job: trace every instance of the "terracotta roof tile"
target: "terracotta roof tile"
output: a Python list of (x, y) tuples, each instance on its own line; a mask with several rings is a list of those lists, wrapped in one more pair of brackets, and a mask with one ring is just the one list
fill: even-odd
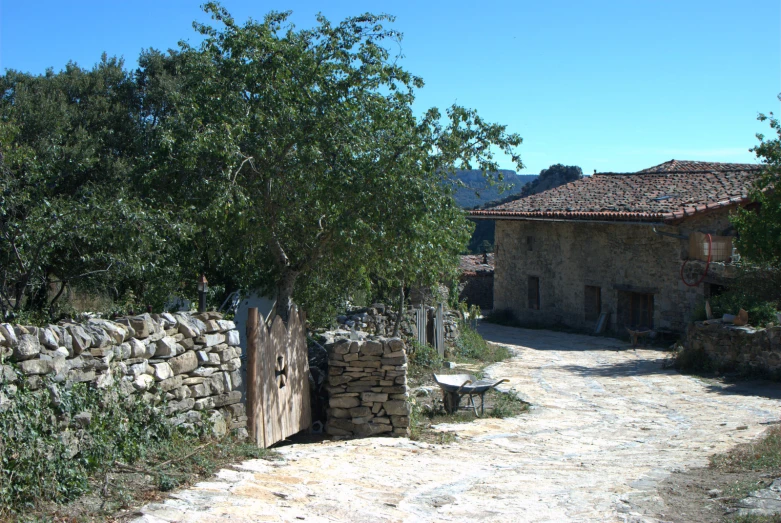
[(670, 172), (679, 173), (683, 172), (718, 171), (751, 170), (756, 169), (761, 166), (754, 164), (723, 163), (713, 162), (685, 161), (673, 160), (658, 165), (638, 171), (640, 173), (666, 173)]
[(471, 215), (476, 217), (505, 218), (522, 217), (552, 219), (647, 221), (667, 221), (739, 203), (745, 202), (753, 179), (762, 165), (678, 161), (672, 161), (634, 173), (600, 173), (533, 195), (484, 210), (472, 211)]

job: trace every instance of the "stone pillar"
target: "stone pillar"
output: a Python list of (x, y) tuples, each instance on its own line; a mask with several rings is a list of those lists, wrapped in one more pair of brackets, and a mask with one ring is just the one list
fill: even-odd
[(379, 434), (386, 434), (394, 436), (408, 436), (410, 407), (408, 402), (407, 371), (407, 357), (404, 342), (398, 338), (373, 337), (369, 339), (355, 341), (344, 338), (338, 338), (326, 344), (329, 357), (329, 374), (327, 390), (329, 395), (329, 406), (327, 413), (326, 434), (339, 437), (368, 436)]

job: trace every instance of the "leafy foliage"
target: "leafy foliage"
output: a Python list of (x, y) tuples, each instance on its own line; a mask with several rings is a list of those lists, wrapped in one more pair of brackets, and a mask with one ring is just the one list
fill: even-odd
[(473, 360), (492, 363), (507, 359), (512, 355), (506, 347), (499, 345), (487, 343), (478, 332), (471, 327), (467, 322), (462, 322), (459, 329), (459, 336), (456, 340), (453, 350), (453, 356), (459, 360)]
[(333, 24), (321, 16), (315, 29), (294, 30), (287, 13), (271, 12), (261, 21), (236, 22), (220, 4), (209, 2), (204, 7), (216, 25), (195, 24), (203, 40), (196, 48), (183, 42), (178, 50), (142, 52), (136, 72), (125, 71), (121, 60), (105, 57), (90, 71), (69, 63), (63, 71), (37, 77), (9, 70), (0, 80), (0, 140), (3, 152), (0, 188), (0, 312), (44, 311), (53, 316), (59, 299), (77, 286), (159, 308), (171, 294), (194, 296), (195, 277), (202, 272), (224, 292), (255, 289), (276, 293), (279, 315), (286, 317), (294, 296), (312, 312), (331, 307), (359, 289), (382, 282), (388, 288), (427, 284), (453, 275), (472, 227), (453, 198), (452, 174), (458, 169), (478, 169), (480, 173), (496, 172), (495, 152), (508, 153), (521, 168), (516, 148), (522, 140), (503, 126), (484, 121), (474, 110), (454, 105), (442, 113), (434, 107), (418, 118), (411, 108), (423, 80), (403, 69), (389, 50), (402, 36), (386, 26), (393, 17), (365, 14)]
[(443, 361), (442, 357), (438, 353), (436, 349), (432, 346), (427, 344), (421, 344), (415, 340), (411, 340), (409, 349), (408, 349), (410, 361), (412, 365), (419, 367), (431, 369), (437, 369), (441, 368)]
[[(734, 280), (724, 292), (709, 299), (714, 317), (718, 318), (725, 314), (737, 314), (741, 308), (747, 311), (750, 324), (759, 327), (763, 327), (769, 323), (778, 323), (776, 313), (781, 307), (781, 270), (774, 268), (764, 268), (749, 266), (742, 266)], [(705, 320), (704, 304), (695, 314), (695, 320)]]
[[(161, 408), (155, 407), (135, 396), (124, 398), (114, 389), (102, 391), (83, 383), (66, 386), (45, 378), (43, 387), (32, 391), (26, 379), (13, 386), (5, 385), (1, 391), (9, 399), (0, 408), (0, 461), (0, 515), (23, 510), (37, 502), (50, 501), (60, 503), (75, 499), (89, 489), (88, 476), (111, 467), (117, 461), (130, 464), (142, 459), (156, 447), (171, 439), (177, 431), (165, 418)], [(191, 432), (189, 439), (197, 439), (199, 435)]]
[(759, 121), (768, 121), (775, 137), (767, 139), (761, 134), (756, 135), (761, 143), (752, 149), (760, 162), (764, 165), (764, 169), (753, 185), (750, 195), (753, 205), (746, 208), (739, 208), (733, 216), (732, 221), (739, 234), (736, 240), (736, 245), (742, 256), (755, 263), (781, 268), (781, 192), (777, 190), (781, 181), (781, 125), (771, 112), (769, 116), (759, 114)]
[(90, 71), (69, 63), (62, 72), (35, 76), (8, 70), (0, 79), (0, 146), (3, 150), (0, 167), (0, 312), (32, 310), (53, 312), (57, 301), (74, 284), (119, 295), (132, 286), (138, 296), (151, 297), (149, 285), (167, 282), (169, 286), (158, 293), (164, 300), (170, 289), (168, 255), (173, 254), (175, 241), (187, 231), (166, 207), (151, 202), (146, 196), (142, 176), (147, 167), (146, 142), (151, 130), (145, 100), (132, 75), (125, 71), (121, 60), (104, 58)]
[(521, 164), (514, 150), (521, 138), (505, 133), (505, 127), (485, 122), (474, 111), (453, 105), (446, 113), (447, 125), (436, 108), (417, 119), (412, 110), (415, 90), (423, 86), (422, 80), (401, 68), (384, 44), (400, 40), (400, 34), (383, 26), (393, 18), (366, 14), (333, 24), (320, 15), (317, 28), (298, 31), (288, 24), (289, 13), (270, 12), (261, 23), (251, 20), (240, 26), (220, 4), (207, 3), (205, 8), (220, 26), (197, 25), (205, 40), (198, 49), (183, 46), (184, 76), (189, 79), (183, 86), (175, 117), (166, 119), (167, 150), (162, 151), (171, 161), (166, 177), (196, 193), (207, 192), (211, 199), (200, 212), (201, 219), (222, 236), (209, 243), (210, 259), (227, 259), (239, 262), (235, 277), (243, 287), (276, 290), (278, 313), (285, 318), (294, 294), (304, 303), (311, 296), (322, 297), (336, 280), (344, 283), (335, 290), (361, 285), (366, 279), (425, 284), (454, 268), (471, 229), (443, 181), (457, 167), (470, 168), (472, 160), (483, 171), (494, 171), (493, 150), (505, 151)]

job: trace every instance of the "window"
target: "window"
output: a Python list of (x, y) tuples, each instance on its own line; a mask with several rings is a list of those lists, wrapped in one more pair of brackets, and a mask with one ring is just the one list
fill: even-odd
[(527, 236), (526, 242), (527, 244), (527, 252), (531, 252), (533, 251), (534, 243), (534, 237), (532, 236)]
[(586, 285), (584, 295), (584, 305), (585, 321), (595, 321), (598, 319), (601, 312), (601, 287)]
[(618, 300), (618, 305), (620, 322), (626, 327), (634, 329), (653, 329), (654, 300), (654, 294), (646, 293), (623, 291), (619, 291)]
[(539, 285), (539, 277), (529, 276), (528, 279), (528, 309), (539, 310), (540, 306)]

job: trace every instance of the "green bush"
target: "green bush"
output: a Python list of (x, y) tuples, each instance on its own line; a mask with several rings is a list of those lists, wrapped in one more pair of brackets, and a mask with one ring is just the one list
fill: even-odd
[(492, 396), (494, 400), (492, 409), (489, 414), (490, 417), (499, 418), (506, 418), (516, 416), (525, 411), (528, 410), (528, 404), (516, 396), (511, 392), (492, 391)]
[[(741, 308), (748, 312), (749, 324), (760, 327), (772, 322), (777, 323), (776, 313), (781, 303), (781, 271), (769, 268), (743, 267), (735, 279), (723, 293), (709, 299), (714, 318), (719, 318), (726, 314), (737, 314)], [(706, 320), (704, 302), (695, 311), (693, 315), (695, 320)]]
[(467, 322), (462, 322), (460, 326), (460, 333), (454, 344), (453, 355), (458, 359), (475, 360), (483, 362), (495, 362), (504, 360), (512, 356), (506, 347), (488, 344), (477, 331), (472, 328)]
[[(172, 437), (177, 430), (164, 418), (163, 407), (154, 407), (136, 396), (124, 397), (114, 388), (99, 390), (88, 384), (80, 383), (69, 385), (58, 383), (47, 377), (40, 388), (32, 390), (29, 380), (20, 376), (16, 384), (0, 384), (0, 391), (7, 399), (0, 408), (0, 515), (19, 512), (39, 502), (68, 503), (89, 489), (88, 476), (108, 469), (116, 462), (131, 464), (141, 459)], [(197, 438), (202, 434), (193, 432), (186, 437)]]
[(443, 361), (434, 347), (420, 343), (413, 339), (410, 345), (409, 356), (410, 361), (414, 366), (438, 369), (442, 366)]

